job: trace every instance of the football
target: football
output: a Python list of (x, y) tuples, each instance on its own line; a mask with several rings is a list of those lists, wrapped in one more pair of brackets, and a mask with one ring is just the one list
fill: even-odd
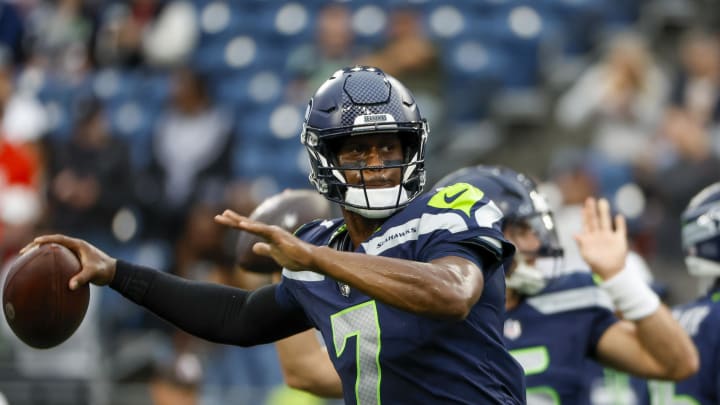
[[(316, 219), (331, 217), (331, 205), (323, 196), (313, 190), (293, 189), (288, 189), (265, 200), (251, 213), (250, 218), (271, 225), (276, 225), (290, 232), (294, 232), (299, 226)], [(257, 273), (271, 273), (281, 271), (281, 267), (271, 258), (255, 254), (251, 249), (254, 244), (261, 241), (260, 237), (243, 231), (239, 236), (236, 246), (236, 264), (246, 271)]]
[(69, 289), (68, 284), (71, 277), (81, 270), (80, 262), (73, 252), (60, 244), (43, 244), (22, 254), (10, 266), (5, 278), (2, 301), (4, 314), (11, 329), (18, 338), (31, 347), (42, 349), (57, 346), (71, 336), (80, 325), (88, 308), (90, 292), (87, 284), (73, 291)]

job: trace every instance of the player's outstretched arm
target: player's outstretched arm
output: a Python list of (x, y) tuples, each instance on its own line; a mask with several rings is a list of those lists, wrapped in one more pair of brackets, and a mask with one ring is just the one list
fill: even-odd
[(182, 278), (115, 259), (85, 241), (61, 235), (40, 236), (24, 248), (21, 252), (43, 243), (57, 243), (65, 246), (74, 252), (81, 262), (81, 271), (69, 280), (69, 288), (74, 289), (89, 282), (99, 285), (109, 285), (132, 301), (143, 306), (162, 318), (189, 333), (209, 341), (246, 346), (272, 342), (306, 330), (311, 326), (300, 309), (289, 309), (282, 306), (276, 301), (273, 285), (251, 292), (222, 285), (189, 281)]
[(316, 246), (305, 242), (279, 227), (264, 224), (227, 210), (214, 218), (218, 223), (249, 232), (264, 238), (265, 242), (256, 244), (253, 249), (255, 253), (271, 257), (286, 269), (298, 271), (309, 270), (330, 276), (351, 286), (374, 298), (407, 311), (431, 317), (446, 319), (464, 319), (481, 295), (484, 283), (482, 272), (474, 262), (457, 256), (449, 256), (427, 263), (348, 252), (343, 252), (327, 247)]
[(614, 218), (614, 228), (608, 201), (590, 198), (586, 201), (583, 211), (583, 231), (575, 237), (582, 255), (593, 272), (603, 279), (601, 286), (610, 296), (615, 307), (626, 321), (617, 322), (604, 333), (598, 342), (597, 353), (599, 360), (614, 368), (647, 378), (679, 380), (688, 377), (697, 371), (699, 364), (697, 351), (691, 339), (644, 281), (634, 274), (623, 270), (628, 249), (625, 220), (620, 214)]

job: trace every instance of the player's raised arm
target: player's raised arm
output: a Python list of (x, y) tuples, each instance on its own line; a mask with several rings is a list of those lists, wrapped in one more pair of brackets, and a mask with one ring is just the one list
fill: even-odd
[(194, 282), (182, 278), (115, 259), (86, 241), (61, 235), (48, 235), (37, 238), (22, 251), (39, 244), (56, 243), (66, 246), (77, 255), (81, 263), (81, 271), (70, 280), (69, 288), (74, 289), (83, 284), (109, 285), (132, 301), (146, 308), (181, 329), (196, 336), (215, 342), (246, 346), (271, 342), (311, 328), (302, 311), (283, 307), (276, 300), (273, 286), (250, 292), (243, 290), (215, 284)]
[(428, 263), (342, 251), (323, 246), (316, 246), (303, 241), (279, 227), (265, 224), (227, 210), (216, 217), (216, 222), (261, 236), (266, 242), (255, 244), (255, 253), (271, 257), (285, 269), (297, 271), (309, 270), (329, 276), (346, 283), (379, 300), (407, 311), (438, 318), (463, 319), (480, 297), (483, 287), (483, 273), (476, 263), (462, 257), (450, 256), (438, 259)]
[(483, 273), (477, 264), (462, 257), (449, 256), (425, 263), (375, 256), (368, 257), (357, 253), (341, 253), (325, 248), (316, 262), (318, 269), (334, 277), (342, 280), (368, 294), (372, 294), (380, 300), (411, 312), (439, 318), (464, 319), (480, 297), (484, 286)]
[(651, 289), (638, 277), (623, 269), (628, 248), (624, 217), (617, 215), (613, 221), (607, 200), (597, 200), (591, 198), (586, 201), (583, 211), (583, 231), (576, 236), (583, 258), (595, 273), (603, 279), (601, 286), (610, 296), (615, 307), (626, 321), (616, 323), (603, 334), (598, 344), (598, 358), (607, 365), (643, 377), (678, 380), (686, 378), (696, 372), (699, 366), (698, 354), (692, 341)]

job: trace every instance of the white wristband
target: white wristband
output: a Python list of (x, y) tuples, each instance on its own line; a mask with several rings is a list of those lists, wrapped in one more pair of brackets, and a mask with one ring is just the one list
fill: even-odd
[(637, 275), (625, 269), (614, 276), (600, 284), (600, 287), (607, 292), (611, 299), (615, 308), (621, 312), (624, 318), (632, 321), (641, 319), (655, 312), (660, 307), (660, 301), (658, 297), (642, 279)]

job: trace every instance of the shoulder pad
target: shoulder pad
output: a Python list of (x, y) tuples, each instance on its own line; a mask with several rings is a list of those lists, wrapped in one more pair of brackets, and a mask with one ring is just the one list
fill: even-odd
[(472, 209), (478, 202), (482, 200), (484, 196), (484, 192), (471, 184), (465, 183), (458, 183), (439, 189), (438, 188), (427, 203), (428, 206), (444, 210), (456, 210), (464, 213), (470, 218)]

